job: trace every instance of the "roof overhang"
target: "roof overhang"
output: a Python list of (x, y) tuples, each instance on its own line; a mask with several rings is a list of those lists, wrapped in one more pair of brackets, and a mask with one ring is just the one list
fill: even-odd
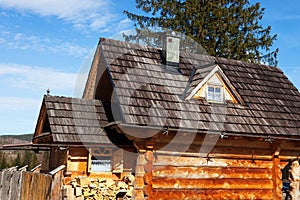
[(44, 144), (34, 144), (31, 142), (29, 143), (11, 144), (7, 144), (2, 146), (0, 149), (1, 150), (23, 150), (42, 151), (49, 151), (52, 147), (56, 147), (62, 149), (66, 149), (71, 147), (74, 148), (87, 148), (100, 147), (98, 146), (104, 147), (102, 146), (109, 147), (116, 147), (112, 144), (93, 143), (83, 144), (68, 144), (66, 143), (62, 144), (58, 143)]
[[(284, 160), (299, 158), (300, 144), (300, 137), (275, 136), (265, 135), (245, 134), (229, 133), (214, 131), (186, 129), (164, 127), (144, 126), (140, 126), (132, 124), (127, 124), (119, 122), (113, 122), (106, 125), (105, 128), (108, 134), (112, 131), (126, 136), (130, 140), (134, 141), (134, 145), (138, 150), (150, 148), (159, 151), (168, 151), (177, 152), (182, 151), (181, 153), (187, 152), (191, 153), (195, 153), (199, 156), (204, 157), (219, 157), (223, 155), (230, 156), (234, 158), (245, 157), (250, 158), (254, 156), (258, 159), (271, 159), (275, 156), (277, 156)], [(213, 145), (208, 143), (216, 142)], [(207, 148), (207, 144), (212, 146)]]

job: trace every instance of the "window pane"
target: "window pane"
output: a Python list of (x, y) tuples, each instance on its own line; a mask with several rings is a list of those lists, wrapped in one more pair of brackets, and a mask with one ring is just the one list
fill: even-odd
[(214, 97), (213, 92), (208, 92), (207, 98), (209, 99), (207, 100), (213, 100), (213, 95)]
[(217, 101), (221, 102), (222, 101), (221, 94), (222, 93), (215, 93), (214, 96), (214, 100)]
[(214, 92), (214, 87), (208, 87), (208, 92)]
[(223, 101), (222, 94), (222, 87), (218, 86), (208, 86), (207, 99), (208, 101), (212, 101), (221, 102)]
[(221, 88), (219, 87), (215, 87), (215, 92), (217, 93), (221, 93)]

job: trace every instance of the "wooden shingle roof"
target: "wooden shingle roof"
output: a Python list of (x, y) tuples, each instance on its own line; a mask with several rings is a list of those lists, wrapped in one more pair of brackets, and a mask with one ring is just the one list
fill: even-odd
[[(42, 137), (45, 133), (49, 132), (52, 138), (52, 142), (57, 143), (96, 143), (109, 144), (111, 143), (105, 132), (102, 128), (103, 125), (107, 123), (107, 118), (103, 107), (101, 101), (97, 100), (91, 100), (74, 98), (53, 96), (44, 96), (42, 107), (40, 115), (34, 137), (34, 141)], [(42, 126), (38, 125), (42, 124)]]
[[(180, 62), (178, 68), (171, 70), (163, 64), (162, 50), (108, 39), (102, 39), (98, 46), (100, 60), (106, 61), (98, 67), (105, 67), (109, 75), (112, 86), (117, 97), (115, 101), (120, 107), (120, 113), (124, 124), (130, 124), (144, 126), (196, 129), (200, 131), (220, 131), (227, 133), (265, 135), (300, 135), (300, 98), (299, 91), (288, 79), (279, 68), (256, 64), (202, 55), (187, 53), (180, 53)], [(212, 104), (203, 99), (184, 100), (184, 94), (194, 68), (198, 69), (196, 76), (190, 83), (192, 87), (196, 85), (199, 77), (201, 79), (211, 66), (210, 62), (218, 65), (242, 98), (245, 104), (228, 103), (224, 104)], [(97, 80), (101, 80), (102, 73), (97, 73)], [(208, 65), (205, 69), (200, 67)]]

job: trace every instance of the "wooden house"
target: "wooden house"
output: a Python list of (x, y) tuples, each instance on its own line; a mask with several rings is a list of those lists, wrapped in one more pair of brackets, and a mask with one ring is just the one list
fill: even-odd
[[(118, 179), (123, 173), (130, 172), (134, 165), (132, 162), (130, 167), (123, 163), (123, 153), (122, 144), (128, 146), (125, 142), (131, 142), (126, 139), (120, 142), (120, 147), (114, 146), (110, 140), (114, 141), (114, 138), (109, 138), (102, 127), (108, 123), (106, 115), (101, 101), (95, 100), (72, 98), (45, 95), (43, 100), (33, 140), (33, 144), (38, 144), (50, 148), (49, 163), (49, 170), (52, 170), (62, 165), (66, 165), (65, 178), (65, 183), (76, 177), (82, 176), (99, 177), (105, 177), (114, 179)], [(118, 175), (114, 177), (113, 174)]]
[[(299, 170), (298, 157), (300, 153), (300, 93), (279, 68), (275, 67), (184, 52), (174, 49), (178, 44), (169, 44), (165, 50), (102, 38), (98, 45), (90, 71), (82, 99), (49, 96), (45, 95), (34, 137), (33, 143), (38, 144), (42, 143), (52, 145), (50, 161), (50, 168), (54, 168), (63, 163), (66, 167), (65, 177), (88, 176), (110, 176), (121, 177), (125, 173), (133, 173), (136, 178), (134, 196), (138, 199), (282, 199), (282, 169), (290, 162), (294, 160), (292, 170), (297, 171), (290, 177), (291, 187), (291, 195), (295, 200), (299, 187), (299, 178), (297, 174)], [(168, 37), (168, 42), (177, 42)]]

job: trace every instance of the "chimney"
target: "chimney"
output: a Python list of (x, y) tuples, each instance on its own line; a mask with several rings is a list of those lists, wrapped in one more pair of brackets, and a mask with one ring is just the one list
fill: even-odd
[(171, 35), (166, 35), (165, 48), (165, 53), (166, 65), (177, 66), (178, 66), (179, 62), (180, 46), (180, 38), (175, 36), (175, 33)]

